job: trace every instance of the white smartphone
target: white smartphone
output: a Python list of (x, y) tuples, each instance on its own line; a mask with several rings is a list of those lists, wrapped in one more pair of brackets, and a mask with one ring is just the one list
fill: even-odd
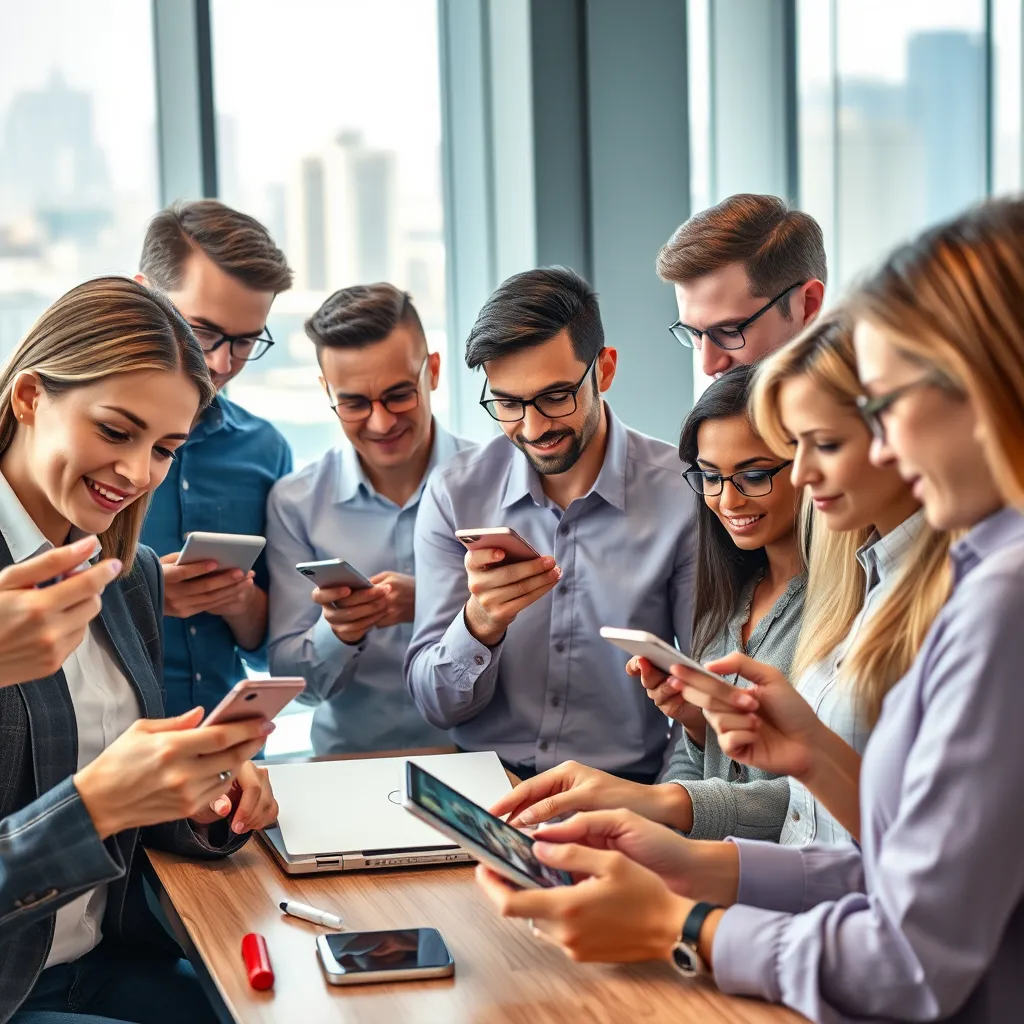
[(305, 681), (298, 677), (278, 677), (263, 680), (247, 679), (237, 683), (201, 723), (202, 727), (259, 718), (272, 719), (293, 699), (305, 690)]
[(456, 530), (455, 537), (470, 551), (496, 548), (505, 552), (506, 556), (501, 564), (511, 564), (541, 557), (539, 552), (514, 530), (508, 527), (485, 527), (481, 528)]
[(543, 888), (573, 884), (569, 873), (541, 864), (532, 851), (534, 840), (487, 811), (412, 762), (406, 761), (406, 786), (403, 805), (410, 813), (433, 827), (492, 869), (521, 888)]
[(323, 972), (328, 983), (335, 985), (374, 983), (449, 977), (454, 974), (454, 960), (439, 932), (433, 928), (412, 928), (397, 930), (357, 932), (351, 931), (317, 936), (317, 950)]
[(260, 536), (203, 532), (197, 531), (188, 534), (184, 545), (175, 564), (184, 565), (207, 561), (217, 561), (218, 571), (237, 569), (247, 573), (252, 567), (265, 545), (265, 538)]
[(643, 630), (609, 627), (601, 627), (600, 635), (631, 655), (644, 657), (664, 672), (669, 672), (672, 665), (680, 664), (699, 672), (709, 677), (731, 685), (727, 680), (707, 669), (697, 661), (685, 655), (656, 635)]
[(294, 568), (320, 588), (348, 587), (353, 590), (365, 589), (373, 586), (372, 582), (345, 560), (336, 558), (327, 560), (299, 563)]

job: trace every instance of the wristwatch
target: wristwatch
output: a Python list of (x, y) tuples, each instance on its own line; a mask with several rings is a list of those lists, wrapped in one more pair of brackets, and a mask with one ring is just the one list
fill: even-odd
[(699, 954), (698, 946), (701, 929), (709, 913), (720, 908), (716, 905), (705, 902), (698, 902), (693, 907), (687, 917), (678, 940), (672, 950), (672, 963), (683, 976), (692, 977), (708, 973), (708, 968)]

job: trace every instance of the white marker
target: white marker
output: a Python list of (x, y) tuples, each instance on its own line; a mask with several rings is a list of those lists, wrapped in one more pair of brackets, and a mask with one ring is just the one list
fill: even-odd
[(281, 910), (288, 915), (328, 928), (341, 929), (343, 925), (341, 917), (296, 901), (284, 901), (279, 904)]

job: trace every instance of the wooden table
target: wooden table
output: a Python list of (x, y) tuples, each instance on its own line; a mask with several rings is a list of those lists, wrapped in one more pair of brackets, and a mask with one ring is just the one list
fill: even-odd
[[(782, 1008), (721, 995), (710, 982), (682, 980), (668, 965), (655, 963), (624, 967), (573, 964), (556, 948), (532, 937), (524, 923), (500, 919), (473, 881), (471, 866), (435, 867), (400, 871), (286, 876), (258, 838), (254, 838), (234, 857), (216, 862), (195, 862), (151, 850), (148, 855), (162, 888), (161, 901), (190, 958), (215, 987), (225, 1019), (248, 1024), (319, 1024), (326, 1021), (371, 1024), (582, 1024), (721, 1022), (725, 1024), (791, 1024), (804, 1019)], [(320, 970), (314, 939), (325, 930), (280, 913), (278, 903), (289, 897), (341, 915), (349, 931), (430, 926), (440, 929), (456, 961), (455, 979), (342, 987), (327, 985)], [(266, 937), (276, 977), (274, 990), (259, 993), (249, 988), (240, 954), (241, 936), (254, 931)]]

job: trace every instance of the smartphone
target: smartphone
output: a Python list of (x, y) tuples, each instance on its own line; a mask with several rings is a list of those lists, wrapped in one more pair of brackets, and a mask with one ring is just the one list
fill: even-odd
[(486, 527), (482, 528), (457, 530), (454, 536), (470, 551), (496, 548), (505, 552), (506, 556), (501, 564), (511, 564), (541, 557), (539, 552), (514, 530), (508, 527)]
[(730, 685), (729, 681), (707, 669), (697, 661), (685, 655), (656, 635), (642, 630), (608, 627), (601, 627), (600, 635), (631, 655), (644, 657), (663, 672), (669, 672), (672, 665), (680, 664), (699, 672), (709, 677)]
[(331, 588), (344, 586), (354, 590), (370, 588), (374, 584), (346, 561), (337, 558), (320, 561), (297, 563), (295, 569), (308, 578), (319, 588)]
[(238, 682), (202, 722), (202, 726), (214, 725), (259, 718), (271, 720), (293, 699), (305, 689), (305, 681), (298, 677), (280, 677), (262, 680), (248, 679)]
[(440, 933), (435, 928), (412, 928), (402, 930), (356, 931), (322, 935), (317, 937), (317, 952), (327, 982), (336, 985), (358, 984), (449, 977), (454, 974), (454, 961)]
[(521, 888), (543, 888), (573, 884), (569, 873), (541, 864), (532, 851), (534, 840), (490, 813), (412, 762), (406, 761), (406, 788), (403, 805), (410, 813), (430, 825), (498, 873)]
[(265, 538), (260, 536), (204, 532), (196, 531), (188, 534), (183, 548), (174, 564), (183, 565), (207, 561), (217, 561), (218, 571), (237, 569), (247, 573), (252, 567), (266, 543)]

